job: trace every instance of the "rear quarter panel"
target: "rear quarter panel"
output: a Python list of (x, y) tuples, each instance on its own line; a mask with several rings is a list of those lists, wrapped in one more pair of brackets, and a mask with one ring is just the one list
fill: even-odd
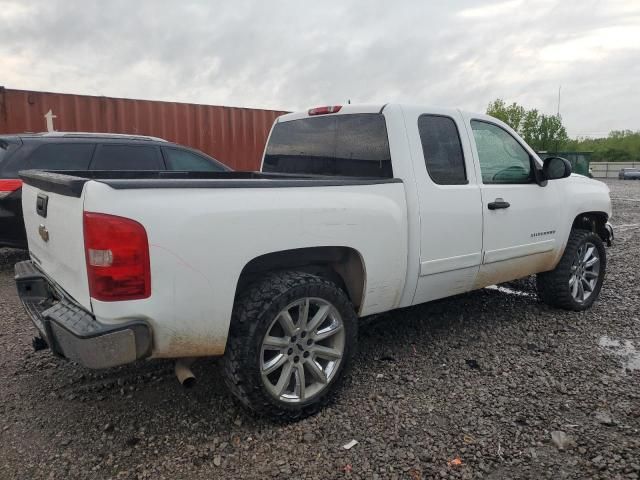
[(171, 189), (116, 190), (102, 183), (90, 182), (85, 187), (85, 210), (133, 218), (146, 227), (150, 246), (152, 296), (144, 300), (111, 303), (92, 300), (93, 312), (99, 320), (108, 323), (137, 318), (148, 320), (154, 331), (154, 357), (173, 357), (221, 355), (224, 351), (238, 279), (245, 265), (254, 258), (264, 254), (290, 249), (318, 246), (349, 246), (360, 253), (366, 270), (366, 284), (360, 315), (378, 313), (398, 306), (403, 290), (407, 261), (407, 227), (405, 193), (402, 183), (356, 186), (271, 188)]

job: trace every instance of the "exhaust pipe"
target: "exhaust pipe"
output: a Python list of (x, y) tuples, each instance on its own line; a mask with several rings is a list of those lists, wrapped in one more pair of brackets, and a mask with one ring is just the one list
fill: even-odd
[(190, 388), (194, 386), (196, 381), (195, 376), (190, 368), (196, 358), (183, 358), (176, 361), (174, 370), (177, 378), (181, 385), (185, 388)]
[(45, 339), (39, 336), (33, 337), (32, 344), (32, 345), (35, 352), (49, 348), (49, 346)]

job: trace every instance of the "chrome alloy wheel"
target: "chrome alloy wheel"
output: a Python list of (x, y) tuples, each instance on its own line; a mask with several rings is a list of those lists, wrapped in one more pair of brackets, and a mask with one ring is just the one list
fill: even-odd
[(263, 383), (271, 395), (281, 401), (291, 403), (306, 402), (323, 391), (338, 371), (345, 350), (345, 331), (343, 321), (337, 309), (329, 302), (320, 298), (307, 297), (295, 301), (280, 311), (270, 325), (262, 341), (260, 357), (260, 370)]
[(576, 302), (581, 303), (585, 302), (592, 294), (598, 281), (600, 270), (600, 259), (598, 250), (593, 243), (587, 242), (579, 247), (571, 267), (571, 271), (569, 281), (569, 285), (572, 296)]

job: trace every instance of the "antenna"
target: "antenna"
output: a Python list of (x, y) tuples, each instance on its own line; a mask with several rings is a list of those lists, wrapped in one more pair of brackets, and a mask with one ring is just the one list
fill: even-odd
[[(557, 114), (558, 121), (559, 119), (560, 121), (560, 111), (561, 91), (561, 85), (559, 85), (558, 92)], [(559, 146), (558, 143), (559, 143), (557, 138), (556, 137), (555, 148), (555, 153), (557, 154)]]
[(558, 90), (558, 94), (557, 111), (557, 115), (559, 118), (560, 114), (560, 109), (561, 91), (561, 85), (560, 85)]

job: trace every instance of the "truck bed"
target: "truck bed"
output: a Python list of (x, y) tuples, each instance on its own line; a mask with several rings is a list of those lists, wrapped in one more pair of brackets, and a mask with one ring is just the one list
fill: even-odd
[(85, 183), (92, 180), (105, 184), (114, 189), (203, 188), (275, 188), (370, 185), (392, 183), (403, 183), (400, 178), (344, 177), (253, 172), (191, 172), (169, 171), (63, 171), (28, 170), (20, 172), (20, 177), (27, 183), (39, 189), (67, 196), (80, 197)]
[[(323, 177), (242, 172), (200, 173), (126, 171), (56, 172), (31, 170), (23, 172), (23, 206), (31, 260), (49, 282), (107, 327), (140, 320), (148, 323), (154, 333), (152, 357), (181, 357), (219, 355), (224, 351), (235, 295), (243, 273), (269, 255), (276, 255), (274, 262), (279, 264), (291, 254), (305, 250), (332, 249), (341, 253), (326, 262), (357, 262), (365, 280), (358, 283), (358, 314), (367, 315), (397, 307), (402, 296), (407, 268), (407, 211), (404, 184), (398, 179)], [(148, 241), (150, 265), (150, 297), (125, 301), (107, 301), (93, 298), (89, 291), (84, 225), (85, 213), (129, 219), (144, 227)]]

